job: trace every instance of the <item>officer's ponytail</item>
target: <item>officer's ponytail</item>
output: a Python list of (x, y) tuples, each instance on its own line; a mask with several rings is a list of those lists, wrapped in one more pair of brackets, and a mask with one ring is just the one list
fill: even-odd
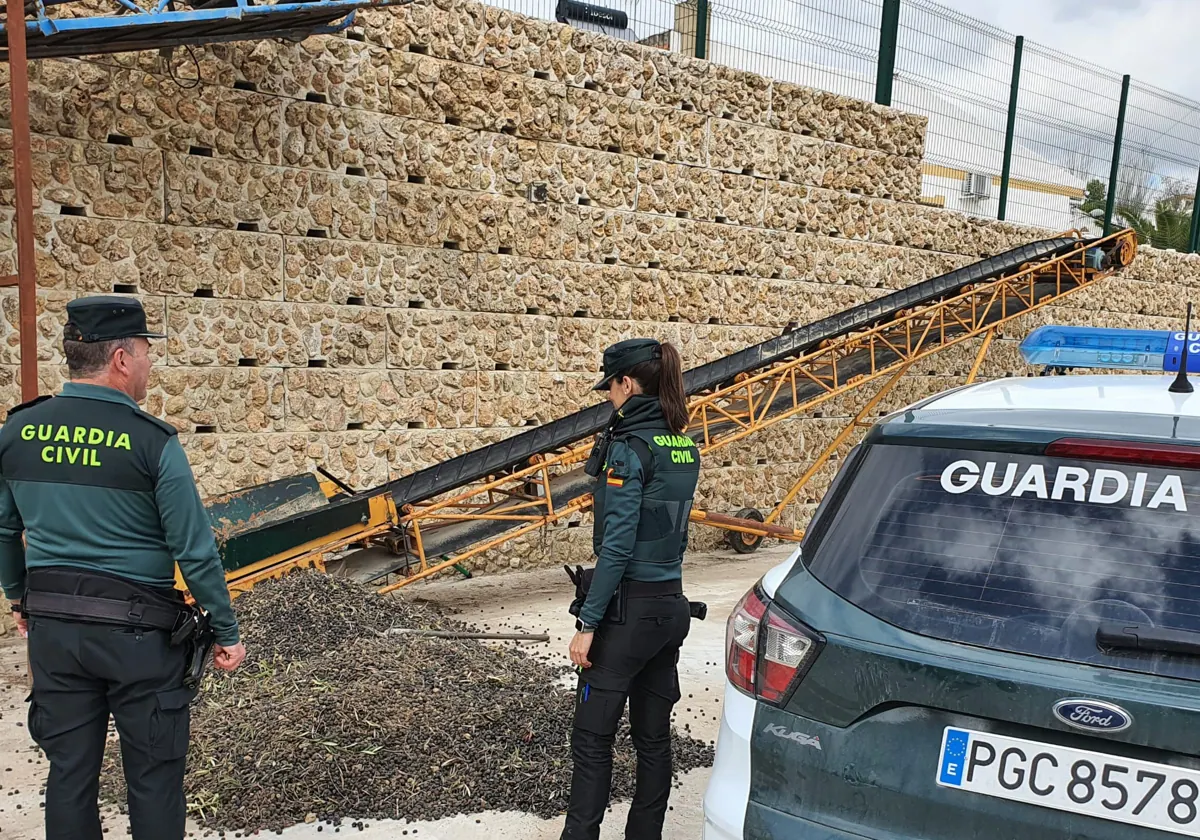
[(682, 433), (688, 425), (688, 414), (687, 401), (684, 389), (681, 358), (677, 350), (672, 344), (664, 343), (662, 347), (662, 357), (659, 381), (658, 395), (663, 412), (670, 428)]
[(681, 358), (677, 350), (671, 343), (661, 343), (662, 356), (660, 360), (644, 362), (633, 367), (627, 374), (640, 384), (645, 394), (658, 397), (668, 426), (675, 431), (682, 433), (688, 425), (688, 416), (687, 400), (684, 390)]

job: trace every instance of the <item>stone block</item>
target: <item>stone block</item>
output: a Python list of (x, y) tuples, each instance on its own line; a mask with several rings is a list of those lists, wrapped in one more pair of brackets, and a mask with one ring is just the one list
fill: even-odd
[(521, 370), (551, 370), (554, 357), (554, 319), (544, 317), (479, 314), (409, 309), (388, 312), (388, 365), (393, 368), (434, 370), (445, 369), (491, 370), (498, 364)]
[(509, 240), (508, 207), (510, 200), (500, 196), (475, 194), (406, 183), (391, 183), (388, 188), (386, 226), (388, 240), (396, 244), (467, 251), (497, 251), (502, 240)]
[(772, 86), (772, 103), (769, 122), (773, 128), (900, 156), (920, 158), (923, 152), (926, 117), (790, 83), (776, 82)]
[(495, 174), (495, 190), (525, 200), (529, 186), (541, 183), (547, 187), (547, 201), (571, 204), (586, 204), (615, 209), (633, 209), (638, 189), (638, 160), (631, 156), (542, 142), (520, 140), (502, 135), (494, 135), (486, 154), (490, 170)]
[(504, 131), (527, 139), (562, 140), (563, 106), (568, 90), (562, 84), (499, 72), (486, 68), (448, 62), (409, 53), (398, 53), (393, 55), (391, 113), (437, 122), (453, 122), (467, 128), (497, 132)]
[(578, 85), (584, 72), (585, 52), (576, 47), (576, 38), (579, 37), (581, 46), (585, 37), (591, 34), (556, 23), (541, 20), (488, 5), (485, 9), (485, 25), (483, 59), (484, 64), (499, 71), (523, 74), (543, 73), (555, 80)]
[[(719, 437), (714, 442), (719, 443), (702, 457), (702, 470), (733, 466), (773, 466), (796, 465), (793, 481), (798, 480), (808, 466), (833, 439), (842, 428), (844, 423), (801, 416), (780, 421), (740, 440), (722, 444)], [(698, 440), (702, 435), (702, 430), (698, 428), (691, 431)], [(821, 434), (827, 426), (828, 434)]]
[(388, 244), (364, 243), (312, 238), (287, 238), (284, 242), (283, 269), (284, 297), (293, 302), (365, 305), (376, 307), (407, 306), (408, 299), (407, 270), (412, 249)]
[(643, 98), (654, 103), (674, 108), (686, 106), (697, 112), (721, 119), (737, 120), (750, 123), (763, 123), (766, 119), (770, 109), (772, 83), (769, 78), (753, 73), (668, 51), (647, 49), (644, 54), (656, 71), (648, 79)]
[(752, 507), (764, 512), (768, 511), (781, 499), (795, 479), (788, 467), (770, 464), (761, 466), (739, 466), (710, 468), (702, 470), (694, 504), (698, 509), (731, 514), (744, 507)]
[(169, 224), (202, 227), (236, 228), (239, 223), (257, 224), (265, 231), (302, 237), (317, 230), (332, 238), (369, 241), (382, 238), (388, 187), (384, 181), (345, 175), (165, 153), (167, 180), (166, 188), (167, 220)]
[[(62, 207), (79, 208), (88, 216), (161, 222), (163, 215), (163, 166), (159, 151), (33, 135), (31, 141), (34, 209), (57, 215)], [(0, 205), (7, 207), (15, 206), (15, 195), (11, 130), (0, 130)]]
[[(714, 169), (759, 175), (766, 178), (777, 178), (782, 170), (779, 145), (776, 139), (780, 133), (758, 125), (723, 119), (712, 119), (709, 124), (711, 135), (709, 145), (709, 165)], [(815, 142), (811, 146), (819, 156), (821, 146)], [(800, 164), (789, 161), (789, 165), (800, 168)]]
[(807, 199), (812, 188), (804, 184), (767, 180), (763, 226), (774, 230), (804, 232), (807, 228), (809, 213), (807, 205)]
[(515, 428), (482, 428), (466, 430), (408, 430), (391, 433), (396, 449), (392, 462), (391, 479), (398, 478), (457, 456), (476, 448), (501, 441), (517, 433)]
[(279, 431), (284, 429), (285, 409), (283, 371), (276, 369), (234, 368), (187, 368), (163, 365), (152, 369), (145, 410), (173, 424), (181, 431), (195, 431), (197, 426), (207, 426), (209, 430), (222, 433)]
[[(487, 44), (488, 25), (484, 19), (489, 7), (473, 2), (451, 2), (447, 0), (435, 0), (391, 8), (363, 9), (357, 13), (355, 29), (361, 32), (366, 42), (395, 51), (412, 51), (442, 59), (469, 64), (482, 64)], [(523, 21), (530, 20), (521, 16), (514, 16)]]
[[(1186, 304), (1181, 304), (1191, 293), (1187, 286), (1167, 282), (1151, 283), (1143, 281), (1127, 279), (1128, 269), (1123, 273), (1108, 277), (1090, 286), (1071, 293), (1061, 303), (1075, 309), (1084, 309), (1096, 313), (1122, 313), (1182, 318), (1181, 312), (1186, 312)], [(1182, 330), (1182, 320), (1178, 328)]]
[(674, 319), (691, 324), (706, 323), (713, 318), (720, 318), (726, 311), (726, 287), (725, 278), (709, 274), (660, 270), (649, 270), (637, 272), (638, 282), (633, 297), (634, 316), (645, 320), (665, 321)]
[(797, 243), (799, 255), (791, 261), (783, 273), (784, 278), (836, 285), (850, 285), (885, 291), (898, 290), (959, 268), (973, 261), (972, 257), (955, 255), (806, 234), (798, 234), (791, 237)]
[(89, 61), (53, 61), (35, 63), (31, 75), (31, 118), (33, 131), (68, 138), (106, 143), (113, 134), (126, 137), (134, 148), (152, 148), (188, 154), (190, 147), (205, 147), (221, 157), (275, 164), (280, 163), (281, 103), (276, 97), (204, 84), (182, 96), (179, 85), (169, 78), (136, 68), (125, 69)]
[(680, 336), (678, 345), (685, 370), (706, 363), (778, 336), (780, 330), (762, 327), (728, 326), (717, 324), (685, 324), (678, 324)]
[(760, 226), (764, 210), (765, 186), (764, 181), (751, 177), (696, 167), (664, 163), (647, 163), (639, 165), (638, 178), (641, 186), (638, 195), (638, 211), (707, 220), (723, 219), (737, 224)]
[[(406, 249), (409, 254), (405, 282), (408, 301), (399, 300), (393, 305), (415, 309), (474, 311), (521, 311), (486, 305), (476, 298), (483, 283), (479, 275), (481, 261), (494, 256), (439, 248), (412, 247)], [(484, 296), (486, 300), (495, 301), (495, 296)]]
[(1157, 249), (1144, 244), (1139, 246), (1135, 259), (1122, 273), (1123, 278), (1130, 280), (1156, 284), (1175, 284), (1192, 287), (1200, 285), (1200, 254), (1183, 254), (1173, 251)]
[(674, 109), (658, 109), (658, 151), (664, 160), (699, 166), (707, 166), (709, 159), (709, 144), (708, 117), (702, 114)]
[(291, 307), (291, 319), (299, 329), (301, 346), (308, 360), (324, 361), (328, 366), (359, 368), (384, 367), (386, 363), (387, 331), (387, 316), (385, 310), (362, 306), (345, 306), (306, 304), (298, 304)]
[(506, 244), (517, 255), (536, 259), (555, 260), (574, 260), (576, 252), (575, 229), (578, 225), (578, 209), (559, 204), (538, 204), (514, 202), (507, 207), (509, 226), (515, 231), (512, 241)]
[(170, 298), (168, 302), (168, 350), (172, 364), (196, 366), (212, 365), (231, 366), (242, 360), (252, 360), (259, 365), (307, 366), (310, 361), (322, 362), (331, 367), (384, 367), (386, 345), (384, 311), (370, 307), (225, 301), (197, 298)]
[(348, 371), (294, 369), (286, 372), (287, 404), (287, 426), (289, 430), (332, 432), (346, 430), (349, 424), (360, 424), (367, 429), (405, 429), (410, 427), (455, 428), (475, 426), (480, 374), (474, 371)]
[(292, 166), (340, 171), (353, 167), (364, 169), (368, 176), (398, 181), (411, 180), (455, 189), (491, 190), (495, 179), (486, 159), (486, 150), (491, 142), (491, 135), (482, 135), (471, 129), (364, 111), (298, 101), (289, 103), (284, 110), (283, 163)]
[[(390, 100), (391, 63), (389, 53), (377, 46), (337, 37), (311, 37), (297, 44), (280, 40), (246, 41), (206, 45), (196, 48), (200, 58), (201, 78), (205, 83), (232, 87), (235, 81), (253, 82), (259, 92), (296, 99), (308, 98), (340, 107), (387, 112)], [(183, 80), (196, 77), (190, 66), (176, 73)], [(167, 75), (160, 61), (151, 72)], [(157, 59), (157, 53), (148, 53), (151, 62)]]
[(65, 216), (38, 216), (39, 239), (38, 286), (93, 293), (111, 293), (118, 286), (132, 286), (150, 295), (191, 295), (199, 290), (211, 290), (217, 297), (261, 300), (282, 298), (283, 242), (279, 236)]
[(202, 496), (212, 496), (283, 477), (313, 471), (321, 465), (354, 487), (369, 488), (387, 482), (396, 447), (394, 438), (383, 431), (350, 431), (337, 433), (209, 434), (181, 434), (180, 438), (192, 466)]
[(970, 217), (956, 212), (916, 204), (891, 201), (768, 181), (765, 226), (781, 230), (799, 230), (825, 236), (871, 241), (982, 258), (1046, 236), (1046, 231), (1036, 228)]
[(600, 92), (576, 88), (567, 88), (563, 119), (565, 127), (564, 138), (568, 144), (627, 154), (648, 159), (665, 150), (660, 143), (660, 122), (665, 119), (671, 110), (642, 102)]
[(898, 156), (839, 144), (825, 144), (824, 149), (824, 173), (819, 185), (831, 189), (906, 202), (916, 202), (921, 193), (922, 170), (920, 158)]
[(603, 349), (617, 342), (636, 337), (647, 337), (670, 342), (682, 351), (683, 325), (674, 323), (622, 321), (571, 318), (560, 320), (558, 328), (558, 370), (584, 372), (591, 374), (600, 372)]
[[(38, 292), (36, 303), (36, 324), (39, 367), (43, 363), (56, 366), (65, 363), (62, 351), (63, 328), (66, 322), (66, 306), (72, 300), (87, 293), (54, 290)], [(0, 365), (18, 365), (20, 360), (19, 309), (18, 290), (14, 287), (0, 288)], [(140, 300), (146, 311), (149, 328), (153, 331), (162, 332), (165, 325), (165, 298), (145, 295), (129, 295)], [(151, 343), (151, 359), (157, 362), (164, 358), (164, 344), (160, 341)]]
[(504, 426), (520, 427), (533, 420), (540, 424), (551, 422), (599, 401), (599, 397), (591, 391), (598, 377), (592, 374), (539, 372), (480, 372), (479, 377), (479, 405), (478, 424), (483, 427)]

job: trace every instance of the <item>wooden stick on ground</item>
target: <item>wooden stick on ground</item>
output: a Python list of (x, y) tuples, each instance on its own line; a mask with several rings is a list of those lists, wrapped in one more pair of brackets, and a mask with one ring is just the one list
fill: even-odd
[(476, 631), (456, 631), (422, 630), (399, 628), (392, 628), (379, 635), (411, 635), (455, 639), (484, 639), (550, 642), (549, 634), (495, 633), (488, 633)]

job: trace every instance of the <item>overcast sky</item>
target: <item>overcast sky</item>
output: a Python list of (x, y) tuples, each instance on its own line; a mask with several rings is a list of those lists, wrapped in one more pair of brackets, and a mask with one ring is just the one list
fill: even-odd
[(1200, 0), (939, 0), (942, 4), (1049, 47), (1178, 94), (1200, 100), (1200, 50), (1196, 41), (1200, 31)]

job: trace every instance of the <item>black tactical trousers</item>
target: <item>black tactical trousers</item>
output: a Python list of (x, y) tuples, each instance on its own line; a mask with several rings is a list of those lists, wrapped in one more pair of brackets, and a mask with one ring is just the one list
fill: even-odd
[(680, 696), (677, 668), (679, 652), (690, 628), (689, 604), (682, 594), (629, 599), (625, 624), (603, 624), (596, 632), (588, 657), (593, 665), (581, 673), (577, 690), (572, 745), (574, 768), (570, 799), (562, 840), (599, 840), (600, 826), (610, 798), (613, 742), (628, 698), (631, 736), (637, 755), (635, 794), (626, 823), (626, 840), (660, 840), (672, 782), (670, 715)]
[(29, 650), (33, 679), (28, 725), (31, 736), (47, 755), (50, 765), (45, 808), (46, 840), (102, 840), (97, 797), (109, 715), (115, 718), (128, 793), (129, 816), (134, 840), (179, 840), (184, 837), (185, 815), (183, 783), (190, 728), (189, 703), (196, 693), (182, 687), (186, 646), (170, 647), (167, 632), (33, 617), (29, 621)]

